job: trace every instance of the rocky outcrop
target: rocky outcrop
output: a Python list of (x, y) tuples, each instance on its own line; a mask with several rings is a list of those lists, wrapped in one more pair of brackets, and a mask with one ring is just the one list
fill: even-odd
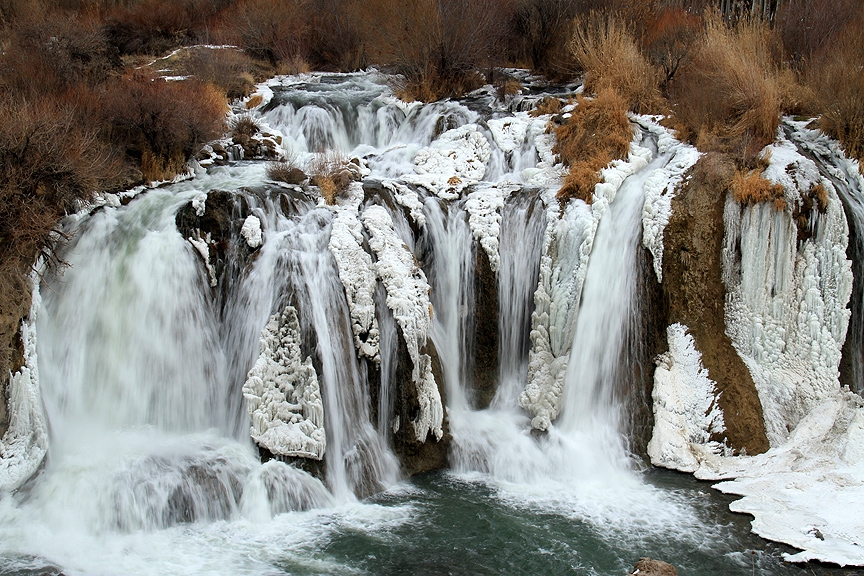
[(724, 206), (734, 167), (718, 155), (708, 154), (699, 161), (690, 174), (689, 180), (672, 201), (672, 214), (664, 235), (663, 288), (668, 307), (667, 325), (679, 323), (689, 327), (705, 368), (719, 391), (718, 403), (725, 416), (725, 439), (730, 447), (752, 455), (764, 452), (769, 448), (761, 403), (750, 372), (734, 348), (726, 330), (724, 307), (725, 290), (722, 278), (722, 251), (724, 239)]
[(4, 271), (3, 276), (0, 280), (3, 284), (0, 300), (0, 439), (6, 433), (9, 424), (8, 411), (8, 390), (9, 374), (17, 372), (24, 364), (24, 350), (20, 330), (21, 322), (28, 312), (31, 302), (31, 294), (27, 284), (25, 275), (16, 271)]
[(499, 378), (498, 361), (499, 334), (498, 315), (498, 293), (497, 278), (491, 267), (487, 252), (478, 246), (476, 252), (476, 271), (474, 277), (474, 292), (475, 296), (473, 342), (473, 364), (474, 404), (476, 408), (483, 409), (488, 407), (495, 395)]
[(650, 576), (677, 576), (677, 571), (675, 567), (665, 562), (645, 557), (639, 559), (632, 570), (628, 573), (629, 575)]

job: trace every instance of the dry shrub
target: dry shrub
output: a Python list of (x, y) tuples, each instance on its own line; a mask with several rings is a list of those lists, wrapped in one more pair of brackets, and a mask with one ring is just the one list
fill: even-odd
[(728, 27), (715, 12), (706, 19), (706, 30), (698, 45), (692, 62), (682, 69), (670, 89), (678, 118), (690, 131), (689, 135), (701, 149), (731, 152), (744, 162), (752, 162), (763, 147), (774, 140), (781, 112), (788, 104), (783, 95), (794, 93), (794, 80), (789, 70), (781, 67), (779, 43), (768, 25), (754, 21), (742, 21), (734, 27)]
[(836, 40), (827, 46), (810, 64), (806, 73), (807, 83), (814, 92), (814, 107), (821, 115), (821, 127), (826, 133), (840, 141), (849, 156), (864, 161), (864, 66), (864, 36), (861, 32), (864, 21), (864, 8), (862, 8), (857, 19), (849, 24)]
[(682, 8), (666, 8), (659, 12), (648, 27), (643, 38), (643, 44), (647, 55), (653, 64), (663, 70), (663, 77), (660, 84), (661, 89), (665, 92), (669, 83), (683, 64), (687, 62), (692, 55), (693, 47), (702, 30), (702, 21), (700, 17)]
[(308, 165), (307, 170), (310, 176), (310, 182), (319, 188), (328, 206), (335, 204), (336, 198), (342, 195), (356, 178), (354, 173), (349, 167), (349, 160), (339, 152), (330, 150), (316, 154)]
[(202, 144), (221, 135), (224, 129), (226, 106), (224, 97), (218, 89), (211, 85), (197, 81), (169, 82), (138, 72), (107, 88), (104, 118), (110, 127), (112, 140), (121, 144), (132, 158), (142, 162), (142, 171), (150, 170), (151, 179), (163, 179), (170, 171), (178, 168), (179, 158), (184, 161), (197, 151)]
[(305, 181), (307, 177), (303, 170), (297, 165), (296, 158), (292, 157), (287, 158), (276, 162), (267, 163), (266, 174), (270, 180), (279, 181), (294, 185), (298, 185)]
[[(784, 198), (784, 187), (780, 184), (776, 184), (764, 178), (758, 170), (737, 171), (732, 180), (731, 191), (734, 199), (739, 203), (751, 205), (761, 202), (773, 202), (775, 207), (779, 210), (786, 209), (786, 204)], [(783, 201), (781, 205), (778, 201)]]
[(369, 39), (368, 50), (370, 57), (403, 76), (404, 81), (396, 88), (403, 98), (428, 101), (450, 96), (457, 96), (482, 84), (485, 80), (477, 71), (488, 66), (496, 56), (503, 32), (499, 15), (502, 3), (492, 0), (366, 0), (361, 22), (364, 37)]
[(539, 101), (534, 110), (529, 111), (529, 115), (533, 117), (538, 117), (542, 115), (559, 113), (562, 107), (562, 102), (560, 99), (550, 96), (546, 96)]
[(626, 114), (627, 102), (613, 90), (605, 90), (592, 99), (581, 97), (567, 122), (555, 130), (557, 142), (553, 150), (570, 169), (563, 186), (558, 193), (558, 198), (579, 198), (590, 204), (593, 199), (594, 186), (600, 181), (600, 170), (607, 166), (613, 160), (626, 158), (633, 135), (632, 129)]
[(572, 20), (579, 8), (576, 2), (565, 0), (524, 0), (516, 3), (510, 26), (513, 57), (517, 62), (522, 62), (529, 67), (555, 80), (567, 78), (572, 75), (573, 67), (572, 59), (566, 45), (572, 25)]
[(123, 54), (160, 54), (184, 45), (208, 40), (208, 32), (215, 20), (226, 7), (231, 4), (231, 0), (138, 0), (113, 9), (107, 17), (106, 28), (111, 43)]
[(614, 90), (623, 96), (629, 109), (638, 112), (654, 111), (659, 105), (659, 72), (642, 53), (629, 26), (610, 13), (593, 12), (577, 19), (568, 46), (578, 64), (585, 73), (585, 90), (598, 95), (601, 91)]
[(826, 47), (848, 25), (853, 22), (861, 10), (861, 0), (786, 0), (781, 4), (776, 17), (776, 26), (787, 54), (797, 65), (811, 59)]
[(243, 51), (233, 48), (218, 49), (202, 47), (189, 48), (186, 66), (186, 74), (193, 75), (203, 81), (219, 87), (230, 100), (246, 97), (251, 91), (256, 81), (256, 75), (260, 77), (262, 72), (257, 64)]
[(310, 4), (308, 0), (242, 0), (236, 4), (229, 17), (234, 23), (236, 33), (243, 48), (253, 57), (266, 60), (275, 67), (281, 62), (297, 58), (306, 59), (310, 35)]
[(235, 117), (230, 121), (229, 126), (232, 135), (236, 136), (238, 135), (250, 137), (260, 132), (260, 127), (256, 121), (251, 115), (244, 114)]
[(260, 94), (255, 94), (246, 102), (245, 107), (248, 111), (260, 105), (263, 101), (263, 96)]

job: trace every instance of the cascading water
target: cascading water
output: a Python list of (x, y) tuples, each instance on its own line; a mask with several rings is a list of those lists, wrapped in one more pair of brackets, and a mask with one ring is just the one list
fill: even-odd
[[(749, 569), (753, 561), (702, 519), (721, 512), (692, 502), (678, 486), (661, 491), (635, 474), (624, 446), (619, 389), (627, 385), (618, 363), (638, 305), (634, 298), (644, 182), (669, 159), (663, 155), (628, 178), (608, 202), (592, 240), (559, 417), (546, 433), (535, 432), (518, 399), (528, 377), (531, 319), (548, 221), (559, 211), (553, 196), (561, 173), (555, 166), (545, 119), (512, 112), (487, 88), (465, 103), (405, 104), (395, 99), (379, 75), (366, 73), (285, 79), (274, 84), (259, 117), (301, 164), (329, 149), (355, 159), (364, 179), (333, 207), (317, 200), (314, 187), (275, 186), (258, 162), (214, 168), (194, 180), (148, 191), (125, 206), (105, 207), (69, 226), (75, 237), (64, 256), (70, 266), (42, 284), (44, 307), (38, 321), (40, 372), (51, 429), (50, 458), (41, 474), (16, 495), (0, 497), (0, 575), (57, 570), (91, 574), (480, 573), (623, 573), (640, 554), (674, 555), (693, 574)], [(487, 259), (497, 290), (496, 392), (489, 407), (478, 411), (474, 378), (475, 309), (485, 295), (476, 289), (478, 255)], [(449, 422), (451, 475), (431, 475), (399, 484), (395, 437), (419, 430), (427, 446), (437, 444), (435, 376), (440, 379)], [(316, 449), (302, 464), (289, 454), (262, 464), (250, 439), (249, 401), (254, 433), (263, 437), (277, 420), (292, 427), (280, 439)], [(231, 190), (227, 238), (177, 225), (208, 193), (207, 210), (220, 200), (218, 190)], [(291, 366), (304, 375), (307, 395), (298, 400), (281, 388), (256, 389), (249, 382)], [(264, 234), (260, 247), (246, 242), (239, 231), (242, 217), (255, 218)], [(369, 257), (345, 264), (333, 250), (364, 251)], [(402, 419), (395, 412), (407, 402), (417, 403)], [(582, 205), (576, 216), (592, 219), (592, 208)], [(315, 423), (322, 412), (324, 441)]]

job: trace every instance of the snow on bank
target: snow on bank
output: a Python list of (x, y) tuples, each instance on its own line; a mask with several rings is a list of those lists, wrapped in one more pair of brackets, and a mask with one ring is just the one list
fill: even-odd
[(349, 187), (344, 198), (340, 198), (336, 205), (328, 207), (336, 214), (332, 221), (331, 234), (328, 247), (336, 262), (340, 280), (344, 287), (350, 314), (355, 346), (359, 354), (380, 363), (380, 352), (379, 347), (380, 333), (375, 311), (376, 270), (371, 257), (362, 247), (363, 240), (362, 225), (358, 217), (359, 207), (364, 197), (362, 184), (354, 182)]
[(633, 119), (643, 128), (649, 131), (657, 139), (658, 155), (671, 155), (670, 160), (664, 167), (657, 169), (644, 184), (645, 197), (642, 220), (643, 224), (643, 245), (652, 253), (654, 269), (658, 279), (662, 282), (663, 234), (671, 216), (671, 203), (677, 188), (684, 179), (686, 172), (698, 161), (700, 154), (696, 148), (676, 140), (671, 131), (660, 125), (655, 117), (645, 116), (634, 116)]
[(430, 288), (425, 275), (413, 255), (397, 235), (390, 214), (382, 207), (377, 205), (368, 207), (362, 214), (362, 221), (371, 236), (369, 243), (377, 257), (376, 270), (387, 291), (386, 303), (401, 328), (413, 366), (412, 379), (415, 385), (420, 406), (419, 414), (412, 424), (417, 440), (424, 443), (430, 430), (439, 441), (443, 435), (443, 406), (439, 391), (432, 372), (430, 356), (420, 353), (428, 339), (432, 322), (432, 309), (429, 296)]
[(248, 411), (252, 422), (250, 434), (254, 441), (276, 455), (309, 458), (319, 460), (323, 458), (326, 447), (326, 435), (324, 425), (324, 407), (317, 376), (310, 357), (302, 358), (300, 328), (295, 307), (287, 306), (281, 313), (271, 317), (261, 334), (260, 353), (243, 386), (243, 395), (248, 404)]
[(36, 320), (41, 304), (41, 297), (38, 288), (38, 281), (35, 275), (30, 279), (33, 286), (32, 304), (28, 315), (21, 325), (21, 332), (24, 349), (24, 366), (14, 374), (10, 373), (9, 394), (9, 427), (0, 441), (0, 493), (16, 490), (39, 469), (46, 455), (48, 446), (48, 430), (40, 392), (36, 345)]
[(709, 440), (711, 434), (724, 432), (725, 428), (723, 415), (717, 403), (716, 383), (709, 378), (707, 370), (702, 365), (701, 354), (695, 347), (695, 340), (687, 331), (687, 327), (677, 323), (667, 327), (667, 336), (669, 351), (657, 357), (653, 393), (654, 430), (648, 446), (648, 453), (654, 465), (692, 473), (700, 467), (700, 455), (707, 451), (713, 454), (724, 452), (723, 445)]
[(547, 190), (543, 197), (547, 207), (547, 225), (541, 259), (538, 287), (534, 294), (535, 309), (532, 314), (531, 347), (529, 354), (528, 382), (518, 401), (532, 415), (532, 428), (546, 430), (560, 412), (564, 381), (573, 341), (579, 304), (593, 242), (600, 221), (626, 178), (647, 166), (652, 157), (651, 151), (641, 145), (641, 133), (637, 133), (631, 145), (628, 160), (615, 160), (601, 172), (601, 182), (595, 186), (593, 204), (589, 206), (580, 200), (570, 201), (565, 207), (563, 216), (559, 217), (559, 205), (553, 189)]
[(697, 478), (710, 480), (731, 479), (714, 486), (722, 492), (744, 496), (730, 505), (730, 510), (753, 515), (752, 531), (767, 539), (785, 543), (803, 551), (795, 554), (784, 554), (787, 560), (797, 562), (815, 560), (842, 565), (864, 566), (864, 516), (855, 512), (864, 506), (864, 402), (861, 397), (844, 389), (825, 399), (802, 419), (784, 444), (756, 457), (722, 458), (708, 455), (696, 474)]

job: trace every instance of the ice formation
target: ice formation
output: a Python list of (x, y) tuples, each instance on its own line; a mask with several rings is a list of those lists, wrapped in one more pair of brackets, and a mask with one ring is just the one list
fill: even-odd
[(497, 273), (500, 264), (499, 245), (500, 226), (502, 217), (501, 213), (506, 199), (513, 191), (518, 190), (518, 186), (509, 186), (505, 183), (476, 189), (467, 196), (465, 207), (469, 214), (469, 223), (473, 236), (480, 244), (486, 253), (492, 270)]
[(535, 309), (532, 314), (531, 347), (529, 354), (528, 383), (519, 398), (520, 405), (532, 414), (532, 427), (542, 430), (547, 429), (560, 411), (564, 379), (571, 350), (580, 299), (594, 238), (601, 219), (626, 178), (646, 166), (652, 157), (651, 150), (640, 145), (642, 134), (636, 134), (636, 139), (631, 143), (628, 161), (616, 160), (601, 172), (601, 182), (595, 186), (593, 205), (589, 206), (581, 201), (572, 201), (565, 207), (563, 216), (559, 218), (559, 207), (551, 189), (545, 196), (548, 223), (541, 258), (539, 283), (534, 297)]
[(827, 193), (828, 204), (824, 215), (815, 206), (808, 216), (812, 238), (799, 242), (797, 226), (788, 209), (781, 212), (768, 202), (743, 207), (728, 197), (725, 212), (726, 234), (723, 262), (723, 273), (728, 295), (726, 306), (727, 332), (752, 374), (763, 408), (768, 438), (772, 447), (782, 444), (801, 419), (825, 398), (836, 393), (840, 386), (838, 368), (850, 314), (846, 307), (852, 290), (851, 262), (846, 259), (848, 229), (842, 206), (831, 181), (822, 177), (814, 162), (798, 153), (794, 145), (782, 136), (763, 153), (770, 163), (763, 176), (783, 185), (788, 206), (798, 206), (811, 187), (821, 184)]
[(301, 457), (321, 460), (325, 454), (326, 444), (323, 402), (317, 376), (310, 357), (302, 358), (300, 329), (296, 309), (287, 305), (281, 313), (271, 317), (261, 334), (260, 353), (243, 386), (243, 395), (247, 402), (252, 424), (250, 434), (254, 441), (274, 454), (293, 457)]
[(263, 244), (261, 224), (260, 220), (257, 216), (251, 215), (245, 219), (241, 229), (241, 235), (244, 239), (249, 247), (253, 249), (259, 248)]
[(656, 359), (653, 394), (654, 430), (648, 446), (648, 451), (652, 464), (691, 473), (699, 469), (701, 457), (706, 451), (713, 453), (722, 453), (724, 447), (720, 444), (709, 440), (711, 434), (723, 432), (725, 428), (723, 415), (717, 403), (716, 383), (709, 378), (707, 370), (702, 366), (701, 353), (695, 349), (695, 342), (685, 326), (676, 323), (667, 327), (668, 351)]
[(14, 374), (10, 374), (9, 395), (9, 427), (0, 441), (0, 493), (16, 490), (38, 470), (46, 455), (48, 446), (48, 430), (40, 392), (36, 345), (36, 317), (41, 305), (41, 299), (38, 289), (38, 281), (30, 279), (34, 286), (30, 312), (21, 325), (21, 332), (24, 348), (24, 366)]
[(336, 205), (330, 207), (335, 214), (332, 223), (329, 249), (336, 261), (340, 279), (345, 289), (351, 320), (355, 346), (360, 354), (376, 362), (380, 362), (379, 342), (380, 334), (378, 323), (375, 313), (375, 302), (374, 297), (377, 281), (375, 268), (370, 255), (363, 248), (363, 229), (358, 217), (358, 210), (364, 196), (362, 185), (358, 183), (352, 183), (348, 190), (345, 198), (339, 200)]
[(408, 182), (420, 185), (444, 199), (449, 200), (455, 199), (468, 185), (477, 183), (483, 178), (491, 152), (490, 144), (476, 124), (466, 124), (457, 128), (446, 131), (428, 146), (418, 151), (414, 159), (415, 174), (403, 177)]
[(208, 196), (206, 192), (199, 192), (192, 200), (192, 208), (195, 210), (196, 216), (200, 217), (204, 215), (206, 210), (206, 201)]
[(415, 224), (421, 227), (425, 226), (426, 222), (426, 218), (423, 212), (423, 205), (420, 201), (417, 193), (405, 185), (391, 180), (386, 180), (382, 182), (382, 186), (391, 191), (396, 202), (408, 210), (411, 218)]
[(413, 365), (412, 378), (416, 388), (420, 409), (418, 416), (412, 423), (416, 438), (423, 443), (430, 431), (440, 440), (443, 435), (443, 407), (439, 391), (432, 372), (430, 356), (420, 353), (427, 341), (431, 327), (432, 312), (429, 294), (430, 288), (425, 275), (413, 255), (396, 234), (390, 214), (382, 206), (371, 206), (362, 213), (362, 221), (371, 236), (369, 243), (377, 257), (376, 270), (387, 291), (386, 303), (401, 329)]
[(209, 232), (204, 237), (200, 237), (195, 238), (191, 237), (187, 238), (188, 242), (192, 245), (196, 252), (203, 260), (208, 276), (210, 286), (213, 287), (217, 286), (217, 280), (214, 268), (211, 263), (210, 256), (209, 246), (211, 242), (211, 236)]
[(491, 119), (486, 122), (498, 147), (505, 153), (511, 153), (521, 147), (526, 140), (529, 130), (529, 124), (519, 117), (506, 117), (508, 118)]
[(652, 253), (654, 269), (658, 279), (662, 282), (663, 233), (671, 215), (671, 203), (677, 187), (681, 184), (687, 171), (698, 161), (700, 154), (696, 148), (677, 140), (669, 130), (658, 124), (655, 118), (647, 116), (637, 116), (633, 119), (642, 127), (657, 138), (658, 155), (670, 155), (672, 159), (663, 167), (657, 169), (644, 184), (645, 200), (643, 211), (643, 245)]

